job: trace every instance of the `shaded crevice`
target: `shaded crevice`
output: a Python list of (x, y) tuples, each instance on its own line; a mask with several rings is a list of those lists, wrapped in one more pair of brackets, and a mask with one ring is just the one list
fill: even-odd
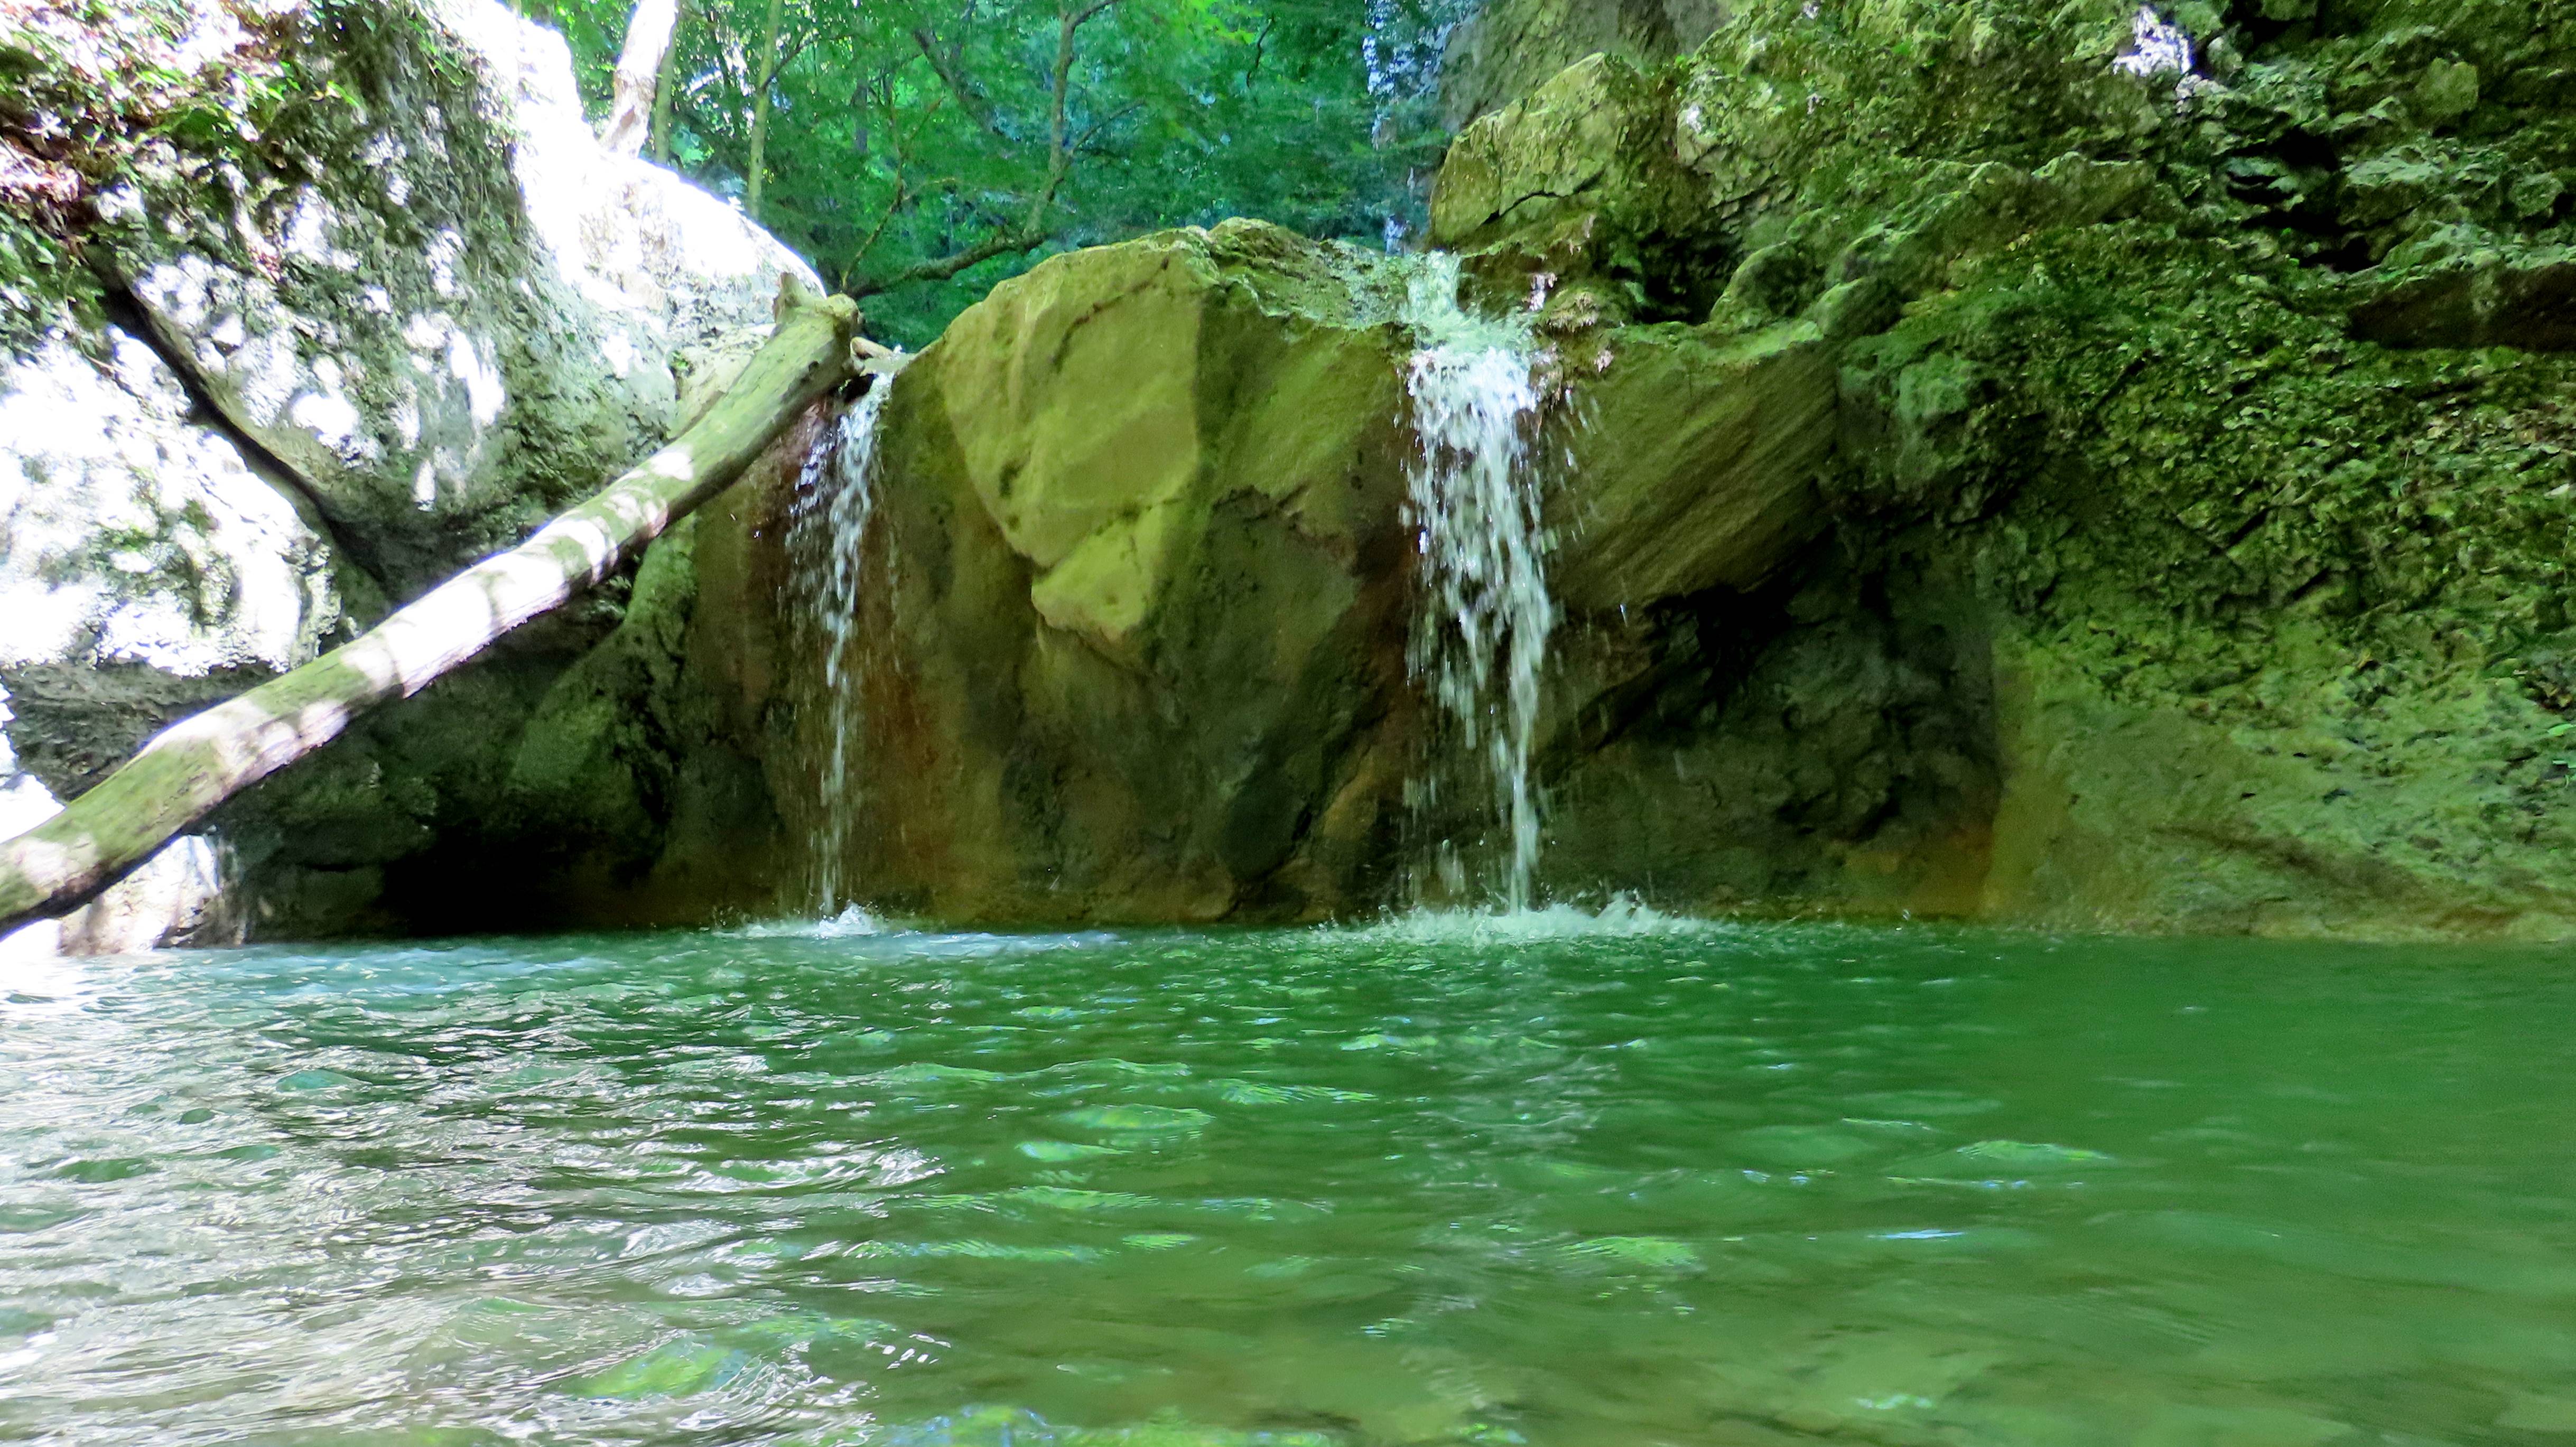
[[(121, 280), (102, 274), (101, 308), (108, 323), (145, 345), (174, 376), (190, 404), (189, 422), (215, 431), (237, 450), (249, 472), (285, 496), (304, 522), (330, 547), (336, 560), (363, 576), (380, 600), (389, 598), (380, 559), (339, 531), (310, 481), (252, 435), (217, 403), (196, 372), (192, 361), (157, 330), (145, 308)], [(367, 612), (384, 611), (379, 600)], [(358, 601), (344, 598), (344, 606)]]

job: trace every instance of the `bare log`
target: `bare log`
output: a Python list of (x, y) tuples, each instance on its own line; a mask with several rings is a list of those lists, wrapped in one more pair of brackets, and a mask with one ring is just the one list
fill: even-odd
[(858, 308), (848, 297), (820, 298), (791, 283), (782, 289), (777, 330), (718, 401), (662, 450), (515, 547), (480, 562), (394, 614), (368, 633), (242, 695), (172, 725), (107, 777), (39, 826), (0, 844), (0, 936), (33, 919), (67, 913), (124, 875), (228, 798), (341, 734), (358, 714), (384, 700), (410, 695), (470, 659), (508, 631), (600, 581), (680, 518), (730, 484), (809, 403), (852, 377)]

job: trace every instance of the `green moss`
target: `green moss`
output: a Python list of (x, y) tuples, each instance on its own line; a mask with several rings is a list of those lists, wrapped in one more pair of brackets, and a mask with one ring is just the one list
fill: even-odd
[[(237, 43), (211, 55), (190, 40), (199, 18), (180, 0), (125, 4), (89, 1), (0, 17), (0, 147), (7, 151), (0, 194), (0, 348), (25, 352), (50, 332), (85, 338), (100, 332), (96, 273), (122, 269), (101, 251), (180, 217), (213, 216), (193, 240), (233, 263), (274, 268), (280, 258), (249, 254), (232, 214), (289, 203), (297, 186), (368, 175), (372, 167), (349, 147), (365, 116), (382, 113), (398, 92), (428, 88), (462, 124), (475, 126), (473, 69), (417, 4), (329, 0), (277, 14), (239, 11)], [(457, 214), (510, 215), (507, 197)], [(447, 168), (461, 177), (479, 168)]]
[[(1728, 899), (1776, 905), (1932, 896), (1983, 913), (2127, 927), (2565, 931), (2576, 913), (2559, 861), (2576, 834), (2561, 718), (2576, 702), (2564, 560), (2576, 521), (2576, 360), (2566, 355), (2576, 150), (2576, 16), (2543, 3), (2160, 5), (2194, 40), (2191, 75), (2124, 73), (2137, 10), (2129, 3), (1833, 4), (1754, 0), (1695, 55), (1615, 85), (1569, 75), (1463, 137), (1446, 197), (1545, 195), (1528, 211), (1452, 204), (1453, 237), (1515, 277), (1542, 251), (1571, 294), (1714, 297), (1710, 327), (1735, 332), (1802, 315), (1841, 347), (1838, 455), (1824, 482), (1839, 562), (1814, 563), (1789, 600), (1701, 601), (1650, 628), (1655, 699), (1625, 702), (1627, 736), (1569, 772), (1562, 837), (1651, 839), (1665, 872)], [(1613, 777), (1658, 763), (1696, 802), (1685, 812)], [(1551, 307), (1560, 335), (1646, 314), (1589, 304)], [(1881, 678), (1993, 691), (1937, 707)], [(1615, 799), (1628, 814), (1616, 832), (1580, 816)], [(1960, 728), (1991, 729), (1991, 763)]]

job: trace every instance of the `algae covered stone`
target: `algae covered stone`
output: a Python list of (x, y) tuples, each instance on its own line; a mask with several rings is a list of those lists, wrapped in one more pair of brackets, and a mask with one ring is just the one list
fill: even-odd
[[(1402, 609), (1401, 336), (1390, 319), (1399, 290), (1383, 260), (1248, 222), (1052, 257), (970, 309), (896, 378), (879, 427), (879, 504), (867, 555), (858, 808), (901, 826), (873, 834), (850, 883), (942, 915), (988, 919), (1208, 919), (1239, 913), (1297, 916), (1345, 907), (1383, 864), (1379, 803), (1395, 786), (1366, 747), (1401, 676)], [(796, 727), (820, 728), (823, 710), (805, 710)]]

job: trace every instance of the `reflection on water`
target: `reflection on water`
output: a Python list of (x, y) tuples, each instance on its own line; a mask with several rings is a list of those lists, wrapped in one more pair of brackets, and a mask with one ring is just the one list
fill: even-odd
[(937, 937), (876, 926), (162, 956), (23, 979), (0, 1006), (0, 1436), (66, 1443), (1701, 1444), (2280, 1444), (2564, 1441), (2576, 1428), (2576, 1123), (2565, 958), (2529, 953), (2050, 940), (1946, 932), (1690, 925), (1636, 912), (1614, 919), (1412, 921), (1352, 931)]

